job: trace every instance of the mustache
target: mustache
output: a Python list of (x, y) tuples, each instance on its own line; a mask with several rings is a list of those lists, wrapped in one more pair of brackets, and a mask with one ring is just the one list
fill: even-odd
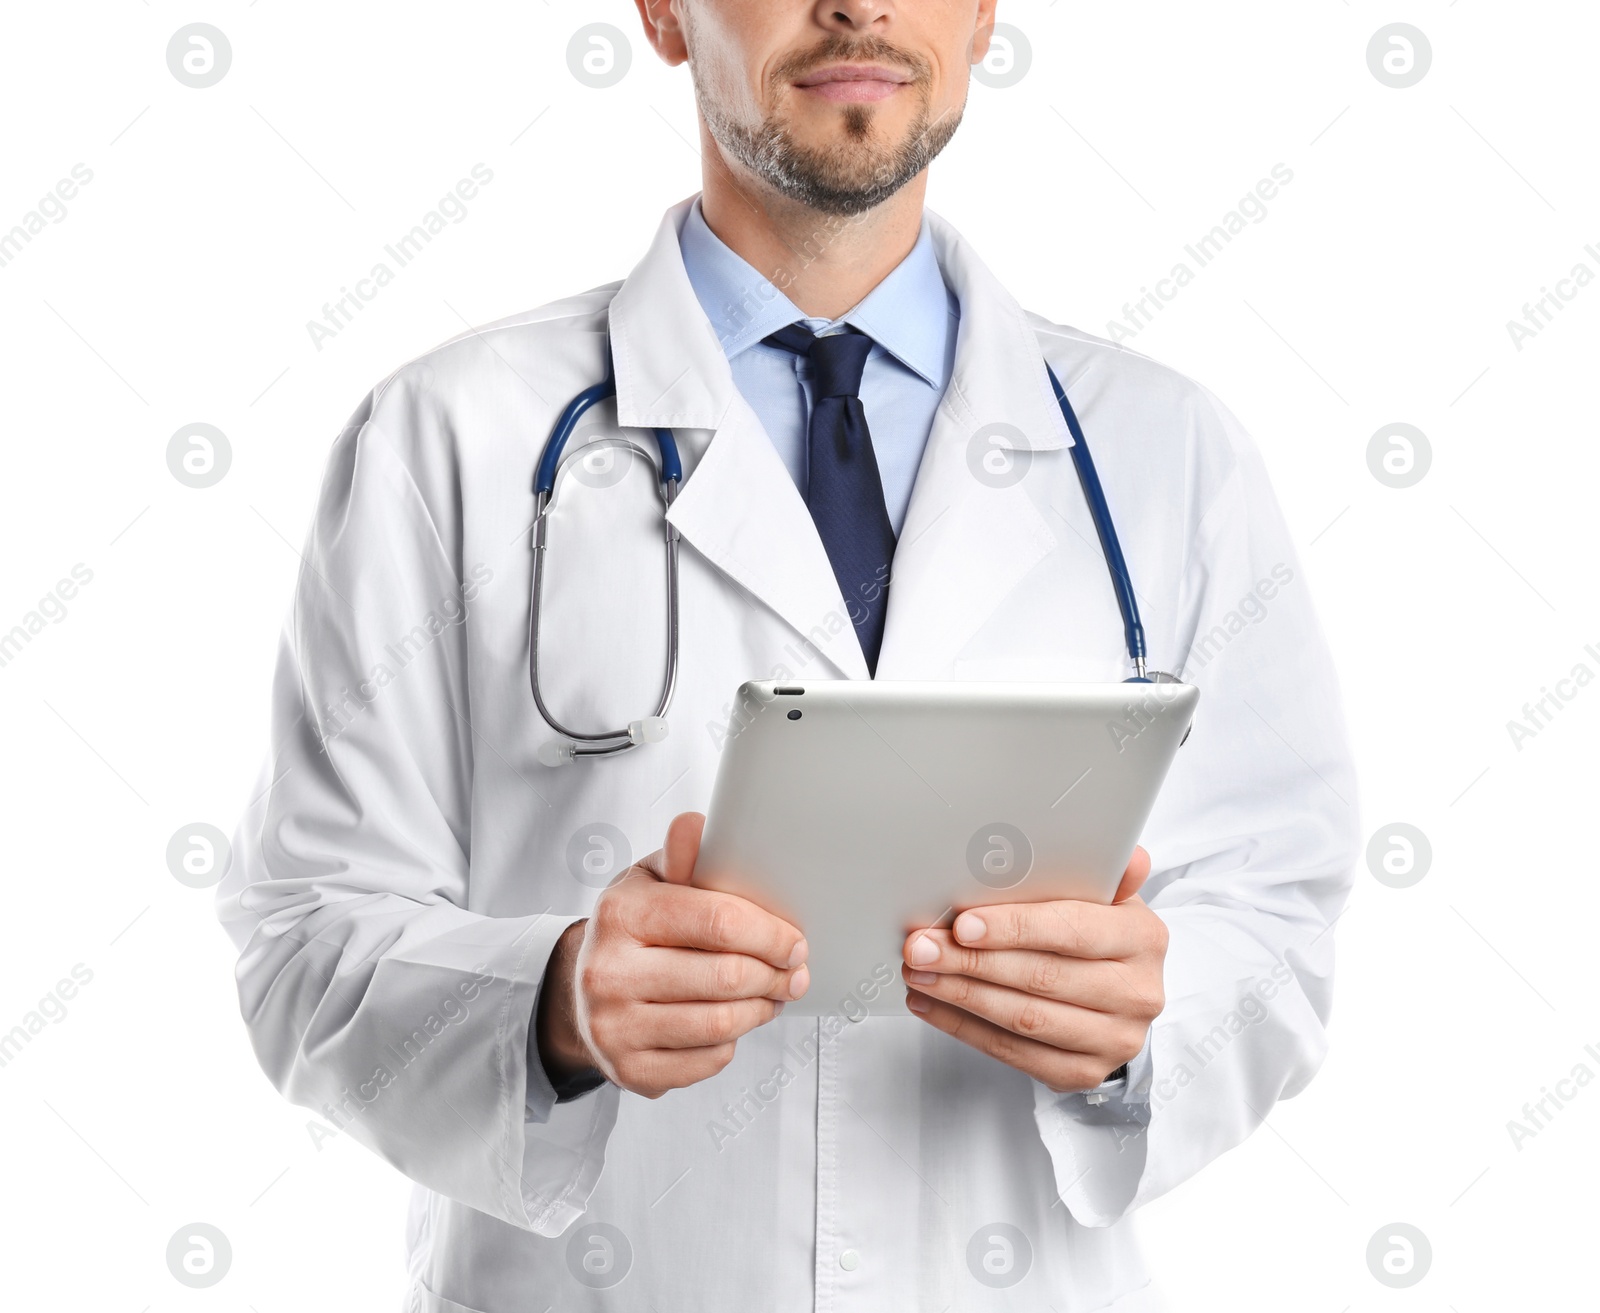
[(884, 38), (873, 36), (849, 37), (836, 33), (831, 34), (810, 50), (786, 55), (771, 68), (770, 77), (775, 81), (792, 82), (824, 66), (839, 62), (874, 63), (903, 69), (910, 73), (913, 84), (924, 85), (932, 81), (931, 63), (924, 57), (902, 49)]

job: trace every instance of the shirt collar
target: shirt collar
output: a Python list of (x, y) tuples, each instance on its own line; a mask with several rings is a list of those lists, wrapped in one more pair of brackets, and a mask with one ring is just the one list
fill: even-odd
[[(825, 327), (847, 323), (872, 337), (876, 343), (935, 388), (944, 388), (949, 336), (954, 331), (955, 299), (945, 282), (926, 220), (910, 253), (856, 307)], [(802, 319), (819, 332), (822, 321), (806, 317), (775, 284), (757, 271), (709, 230), (697, 200), (689, 209), (678, 237), (688, 279), (725, 353), (730, 360), (777, 329)]]

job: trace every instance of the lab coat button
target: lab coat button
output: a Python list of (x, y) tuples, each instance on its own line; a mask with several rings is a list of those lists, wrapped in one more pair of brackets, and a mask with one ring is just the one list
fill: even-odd
[(846, 1271), (853, 1271), (858, 1267), (860, 1260), (858, 1252), (852, 1249), (846, 1249), (840, 1255), (839, 1261), (842, 1269)]

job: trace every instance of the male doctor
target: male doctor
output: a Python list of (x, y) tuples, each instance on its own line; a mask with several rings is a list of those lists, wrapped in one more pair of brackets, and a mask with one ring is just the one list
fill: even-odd
[[(238, 991), (257, 1056), (280, 1091), (370, 1146), (415, 1182), (406, 1308), (421, 1313), (558, 1309), (829, 1311), (1159, 1308), (1129, 1217), (1237, 1143), (1318, 1069), (1330, 1007), (1332, 936), (1355, 856), (1354, 788), (1332, 671), (1295, 554), (1255, 447), (1204, 388), (1132, 352), (1024, 312), (956, 232), (922, 207), (929, 163), (953, 135), (994, 22), (994, 0), (637, 0), (649, 41), (668, 64), (689, 64), (700, 108), (704, 192), (673, 209), (629, 278), (461, 335), (381, 381), (335, 441), (277, 671), (268, 771), (241, 827), (220, 913), (240, 948)], [(691, 886), (702, 818), (737, 686), (748, 678), (1119, 681), (1129, 675), (1118, 613), (1045, 371), (1048, 361), (1069, 391), (1094, 450), (1142, 604), (1152, 663), (1201, 686), (1200, 712), (1113, 905), (993, 906), (904, 945), (909, 1011), (863, 1021), (779, 1015), (808, 985), (801, 931), (744, 901)], [(668, 517), (682, 538), (682, 661), (668, 738), (610, 757), (547, 765), (558, 736), (538, 714), (527, 682), (533, 465), (563, 404), (613, 371), (617, 395), (579, 429), (552, 523), (540, 648), (544, 698), (558, 720), (584, 729), (629, 722), (655, 705), (667, 635), (660, 520), (652, 466), (617, 444), (671, 427), (687, 476)]]

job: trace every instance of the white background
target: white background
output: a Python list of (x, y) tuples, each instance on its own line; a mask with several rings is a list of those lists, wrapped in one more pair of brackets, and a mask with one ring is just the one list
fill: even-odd
[[(169, 838), (197, 820), (231, 832), (264, 755), (269, 668), (328, 445), (368, 388), (400, 363), (463, 329), (627, 273), (666, 206), (699, 185), (690, 84), (633, 40), (633, 68), (615, 88), (583, 87), (567, 70), (568, 39), (593, 20), (636, 30), (628, 3), (152, 3), (9, 6), (0, 47), (0, 233), (81, 162), (94, 178), (0, 273), (5, 459), (0, 633), (81, 562), (94, 578), (0, 673), (6, 854), (0, 1034), (81, 963), (94, 978), (0, 1073), (8, 1305), (114, 1310), (392, 1308), (401, 1290), (402, 1179), (344, 1136), (318, 1142), (258, 1072), (237, 1017), (230, 946), (213, 919), (210, 893), (178, 884), (165, 863)], [(1580, 662), (1600, 674), (1600, 612), (1592, 583), (1599, 283), (1518, 351), (1505, 326), (1600, 243), (1594, 6), (1573, 1), (1001, 4), (1032, 47), (1032, 68), (1014, 87), (974, 87), (965, 127), (935, 171), (931, 196), (1030, 308), (1098, 334), (1279, 162), (1295, 181), (1134, 343), (1219, 392), (1262, 443), (1343, 673), (1368, 834), (1403, 820), (1432, 841), (1432, 868), (1414, 888), (1386, 888), (1363, 867), (1344, 921), (1332, 1053), (1321, 1076), (1247, 1143), (1143, 1215), (1151, 1262), (1179, 1309), (1487, 1310), (1590, 1306), (1600, 1088), (1591, 1085), (1518, 1149), (1506, 1123), (1581, 1062), (1600, 1075), (1600, 1016), (1592, 970), (1594, 750), (1600, 688), (1586, 687), (1519, 752), (1506, 724)], [(307, 325), (480, 161), (495, 177), (453, 225), (320, 352)], [(1432, 1271), (1414, 1288), (1391, 1291), (1368, 1272), (1367, 1240), (1393, 1221), (1419, 1226), (1432, 1243)], [(211, 1290), (185, 1289), (167, 1271), (168, 1237), (197, 1220), (223, 1229), (233, 1269)], [(221, 83), (195, 91), (168, 72), (168, 39), (193, 20), (222, 28), (234, 57)], [(1434, 63), (1415, 87), (1391, 90), (1368, 70), (1369, 38), (1397, 20), (1427, 32)], [(168, 473), (168, 439), (194, 421), (218, 425), (233, 450), (227, 478), (195, 491)], [(1416, 487), (1392, 490), (1368, 471), (1368, 440), (1395, 421), (1428, 434), (1433, 465)]]

